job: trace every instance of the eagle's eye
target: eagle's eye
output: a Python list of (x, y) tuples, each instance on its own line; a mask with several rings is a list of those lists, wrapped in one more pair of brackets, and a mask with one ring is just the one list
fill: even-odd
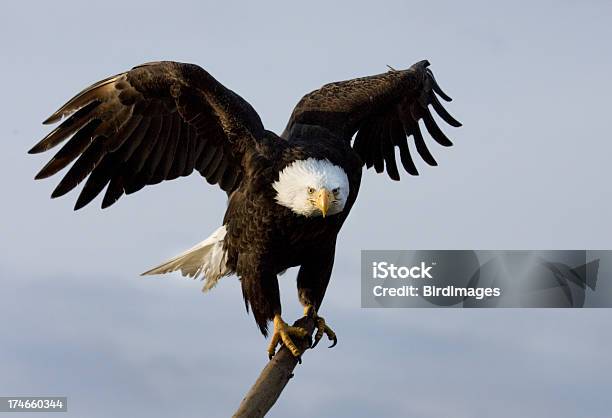
[(307, 190), (309, 194), (313, 194), (315, 191), (316, 190), (312, 187), (308, 187), (308, 189)]
[(335, 188), (332, 190), (333, 194), (337, 196), (340, 191), (340, 188)]

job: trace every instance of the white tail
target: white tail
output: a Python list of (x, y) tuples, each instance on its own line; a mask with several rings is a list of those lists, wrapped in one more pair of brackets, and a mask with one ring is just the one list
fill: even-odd
[(214, 287), (220, 278), (232, 273), (226, 265), (227, 258), (227, 254), (223, 249), (223, 240), (226, 234), (226, 228), (223, 226), (216, 230), (205, 240), (191, 248), (156, 267), (141, 274), (148, 275), (162, 274), (180, 270), (183, 276), (187, 276), (196, 278), (202, 273), (205, 280), (205, 284), (202, 290), (207, 291)]

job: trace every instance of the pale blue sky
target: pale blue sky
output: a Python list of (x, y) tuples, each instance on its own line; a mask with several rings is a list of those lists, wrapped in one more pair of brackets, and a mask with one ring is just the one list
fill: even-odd
[[(442, 87), (456, 100), (447, 107), (466, 126), (446, 131), (457, 146), (447, 149), (431, 144), (440, 167), (419, 166), (422, 176), (395, 182), (369, 171), (365, 176), (358, 201), (340, 236), (334, 273), (322, 312), (340, 336), (337, 348), (309, 351), (270, 417), (496, 417), (608, 418), (612, 342), (609, 310), (368, 310), (360, 308), (359, 259), (361, 249), (600, 249), (612, 247), (609, 115), (612, 5), (608, 2), (391, 2), (144, 2), (21, 2), (4, 3), (0, 15), (2, 64), (0, 186), (3, 193), (0, 229), (0, 395), (69, 395), (70, 417), (229, 417), (266, 361), (266, 342), (244, 309), (237, 279), (227, 278), (207, 296), (198, 291), (202, 284), (177, 277), (141, 278), (138, 273), (199, 241), (219, 226), (225, 206), (224, 194), (195, 176), (144, 189), (102, 212), (98, 200), (80, 212), (73, 212), (74, 194), (52, 202), (48, 197), (57, 180), (35, 182), (31, 179), (50, 155), (28, 156), (25, 152), (49, 130), (39, 123), (83, 86), (143, 62), (162, 59), (196, 62), (251, 103), (269, 129), (280, 132), (299, 97), (326, 82), (383, 72), (387, 64), (400, 69), (427, 57)], [(280, 279), (285, 315), (289, 320), (301, 314), (296, 298), (294, 272)]]

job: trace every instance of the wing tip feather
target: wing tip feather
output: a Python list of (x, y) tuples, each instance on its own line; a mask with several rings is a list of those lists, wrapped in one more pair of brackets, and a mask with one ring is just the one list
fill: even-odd
[(57, 188), (53, 190), (50, 197), (52, 198), (50, 199), (55, 199), (60, 197), (66, 194), (67, 193), (60, 189), (59, 185)]
[(44, 125), (49, 125), (57, 122), (61, 120), (63, 116), (63, 113), (59, 111), (57, 111), (47, 118), (41, 123)]
[(43, 168), (34, 176), (34, 180), (41, 180), (50, 177), (50, 175), (45, 175), (47, 174), (43, 172), (44, 168)]
[(81, 199), (81, 197), (79, 197), (76, 202), (73, 208), (74, 211), (77, 211), (81, 209), (87, 205), (93, 199), (86, 200), (88, 199)]
[(40, 143), (37, 144), (32, 147), (32, 148), (27, 151), (28, 154), (36, 154), (44, 152), (45, 150)]

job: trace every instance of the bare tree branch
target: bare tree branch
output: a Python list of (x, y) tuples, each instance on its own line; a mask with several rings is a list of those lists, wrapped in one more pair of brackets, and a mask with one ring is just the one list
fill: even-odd
[[(268, 412), (275, 403), (288, 382), (293, 376), (293, 371), (299, 360), (294, 357), (288, 349), (283, 345), (273, 358), (268, 363), (264, 368), (255, 382), (242, 401), (238, 409), (233, 416), (233, 418), (262, 418)], [(292, 326), (303, 327), (308, 333), (309, 337), (301, 340), (297, 339), (293, 341), (302, 352), (310, 347), (310, 341), (315, 328), (315, 323), (313, 319), (309, 317), (303, 317), (296, 321)]]

